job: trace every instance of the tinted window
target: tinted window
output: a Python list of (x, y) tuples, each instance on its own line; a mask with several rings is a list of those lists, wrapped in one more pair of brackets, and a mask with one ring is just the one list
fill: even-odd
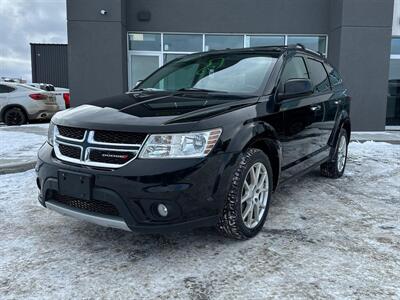
[(15, 90), (14, 88), (4, 85), (0, 85), (0, 93), (9, 93)]
[(214, 50), (226, 49), (243, 48), (244, 44), (244, 36), (242, 35), (206, 35), (205, 38), (205, 51)]
[(164, 34), (164, 51), (172, 51), (193, 52), (202, 51), (202, 46), (203, 40), (202, 35), (196, 34)]
[(314, 91), (318, 92), (322, 92), (326, 91), (330, 89), (330, 85), (327, 74), (324, 68), (322, 63), (316, 60), (312, 59), (307, 59), (310, 76), (310, 78), (314, 86)]
[(250, 35), (252, 36), (248, 36), (249, 44), (250, 47), (265, 46), (275, 46), (284, 45), (285, 41), (285, 37), (283, 36), (270, 36), (254, 35)]
[(161, 49), (161, 34), (143, 33), (132, 33), (134, 34), (129, 34), (129, 49), (132, 50), (137, 50), (156, 51), (160, 51)]
[(391, 54), (394, 55), (400, 55), (400, 37), (396, 37), (392, 39), (391, 46)]
[(280, 90), (283, 90), (283, 87), (286, 82), (291, 79), (308, 79), (309, 77), (306, 66), (305, 65), (304, 59), (301, 57), (294, 57), (290, 59), (286, 65), (281, 77), (281, 83)]
[(334, 68), (329, 65), (325, 64), (325, 67), (327, 71), (332, 88), (333, 87), (337, 86), (342, 84), (342, 80), (339, 74)]

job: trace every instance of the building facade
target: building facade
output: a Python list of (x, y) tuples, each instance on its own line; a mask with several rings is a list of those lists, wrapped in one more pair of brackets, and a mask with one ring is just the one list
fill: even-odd
[(37, 83), (47, 83), (59, 87), (68, 88), (68, 59), (67, 44), (45, 44), (31, 43), (31, 60), (32, 82)]
[[(200, 1), (186, 0), (85, 0), (67, 0), (69, 81), (72, 105), (76, 106), (101, 97), (113, 95), (128, 91), (139, 80), (172, 59), (190, 53), (215, 49), (236, 48), (266, 45), (276, 45), (302, 43), (307, 47), (322, 52), (327, 58), (341, 73), (352, 96), (352, 121), (354, 130), (384, 130), (387, 122), (387, 108), (389, 71), (393, 78), (397, 76), (397, 60), (394, 64), (390, 58), (395, 54), (391, 45), (394, 10), (398, 13), (393, 0), (238, 0), (204, 0)], [(394, 106), (399, 105), (395, 96)], [(391, 119), (396, 124), (396, 116)]]

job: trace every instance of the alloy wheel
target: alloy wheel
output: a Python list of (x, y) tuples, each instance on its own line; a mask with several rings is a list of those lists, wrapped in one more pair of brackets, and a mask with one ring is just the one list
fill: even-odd
[(242, 219), (246, 227), (250, 229), (255, 228), (261, 221), (265, 211), (267, 205), (269, 188), (269, 180), (267, 170), (264, 164), (257, 162), (250, 168), (246, 176), (243, 186), (241, 196), (241, 211)]
[(22, 123), (23, 118), (19, 112), (15, 111), (12, 111), (7, 114), (7, 120), (6, 118), (7, 124), (14, 125), (18, 125)]
[(339, 172), (342, 172), (344, 168), (346, 160), (347, 150), (347, 141), (345, 136), (343, 135), (342, 135), (339, 143), (337, 161), (337, 168)]

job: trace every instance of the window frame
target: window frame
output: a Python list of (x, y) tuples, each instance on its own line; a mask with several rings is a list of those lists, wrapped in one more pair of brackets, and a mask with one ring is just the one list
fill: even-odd
[[(332, 91), (332, 86), (329, 74), (326, 69), (324, 61), (312, 56), (306, 55), (306, 63), (309, 74), (309, 78), (313, 85), (313, 94), (322, 94), (327, 93)], [(318, 62), (321, 64), (324, 71), (328, 80), (329, 84), (329, 89), (325, 91), (316, 91), (315, 87), (316, 87), (314, 83), (311, 78), (310, 68), (308, 64), (308, 60), (313, 60)]]
[[(282, 76), (284, 72), (286, 67), (293, 58), (295, 58), (300, 57), (303, 61), (306, 71), (307, 71), (308, 79), (311, 80), (310, 78), (310, 74), (306, 61), (306, 56), (301, 53), (295, 53), (294, 55), (287, 58), (286, 59), (281, 68), (281, 71), (279, 72), (277, 85), (276, 92), (277, 93), (276, 95), (283, 91), (281, 89), (282, 80)], [(292, 99), (286, 99), (282, 101), (289, 101)]]
[[(389, 63), (393, 60), (395, 60), (400, 61), (400, 54), (392, 54), (392, 53), (390, 54)], [(386, 125), (385, 128), (385, 129), (390, 130), (396, 130), (400, 129), (400, 125)], [(398, 35), (394, 35), (390, 38), (395, 39), (400, 39), (400, 36)], [(387, 123), (387, 114), (385, 117), (385, 124), (388, 124)], [(387, 100), (386, 101), (386, 110), (388, 105)], [(388, 80), (388, 84), (389, 86), (389, 82)]]

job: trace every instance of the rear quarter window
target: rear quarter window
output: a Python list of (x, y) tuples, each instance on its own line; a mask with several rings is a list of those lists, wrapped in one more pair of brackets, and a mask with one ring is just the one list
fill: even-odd
[(325, 64), (325, 67), (328, 73), (329, 79), (332, 86), (332, 87), (336, 87), (342, 85), (343, 82), (342, 79), (337, 71), (331, 66), (327, 64)]
[(4, 94), (5, 93), (9, 93), (14, 91), (15, 89), (15, 88), (5, 85), (0, 85), (0, 93)]
[(330, 90), (330, 84), (327, 73), (324, 67), (322, 62), (316, 60), (308, 57), (307, 61), (308, 69), (309, 67), (310, 78), (314, 86), (314, 91), (317, 92), (325, 92), (329, 90)]

